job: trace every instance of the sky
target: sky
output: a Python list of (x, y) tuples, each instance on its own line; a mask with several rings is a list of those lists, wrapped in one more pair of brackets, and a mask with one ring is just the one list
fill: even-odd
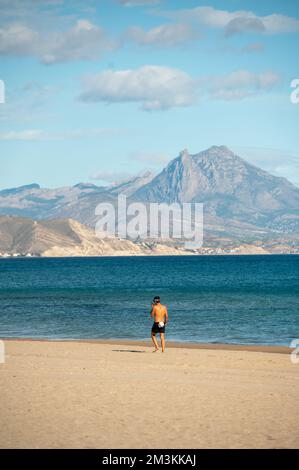
[(158, 172), (184, 148), (195, 154), (213, 145), (226, 145), (241, 157), (275, 175), (286, 177), (299, 187), (299, 105), (291, 102), (291, 82), (299, 77), (298, 55), (299, 33), (299, 2), (291, 0), (96, 0), (0, 0), (0, 78), (5, 86), (5, 102), (0, 104), (0, 189), (34, 183), (47, 187), (60, 187), (87, 181), (98, 185), (109, 184), (149, 170)]

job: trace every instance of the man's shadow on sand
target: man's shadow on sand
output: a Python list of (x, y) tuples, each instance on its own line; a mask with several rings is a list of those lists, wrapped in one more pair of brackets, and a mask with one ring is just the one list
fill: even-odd
[(111, 350), (114, 352), (122, 352), (137, 353), (145, 353), (145, 351), (135, 350), (122, 349), (118, 349), (116, 350)]

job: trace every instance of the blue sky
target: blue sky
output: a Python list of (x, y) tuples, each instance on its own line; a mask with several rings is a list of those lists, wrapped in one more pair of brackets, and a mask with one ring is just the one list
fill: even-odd
[(0, 79), (4, 80), (6, 89), (5, 104), (0, 104), (0, 160), (1, 164), (0, 189), (35, 182), (47, 188), (75, 184), (81, 181), (106, 184), (149, 169), (158, 171), (184, 148), (195, 154), (212, 145), (227, 145), (247, 160), (279, 176), (285, 176), (299, 186), (299, 137), (298, 128), (299, 106), (290, 102), (290, 82), (298, 77), (299, 3), (291, 0), (170, 1), (164, 0), (104, 0), (98, 1), (64, 0), (0, 0)]

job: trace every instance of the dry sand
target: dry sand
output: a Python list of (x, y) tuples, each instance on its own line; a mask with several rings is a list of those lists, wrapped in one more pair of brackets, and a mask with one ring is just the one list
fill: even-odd
[(115, 344), (82, 342), (5, 341), (6, 362), (0, 365), (0, 448), (236, 448), (299, 448), (299, 364), (292, 364), (287, 349), (233, 350), (220, 347), (211, 349), (169, 348), (164, 355), (160, 352), (153, 354), (152, 349), (140, 343), (119, 342)]

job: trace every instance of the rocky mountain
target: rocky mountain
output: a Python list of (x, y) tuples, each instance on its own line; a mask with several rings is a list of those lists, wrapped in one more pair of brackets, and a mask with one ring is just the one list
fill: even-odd
[(16, 188), (7, 189), (0, 191), (0, 214), (27, 217), (38, 220), (42, 220), (56, 218), (72, 218), (85, 224), (93, 226), (96, 222), (95, 209), (98, 203), (105, 201), (114, 203), (116, 196), (111, 193), (106, 187), (100, 187), (93, 184), (84, 183), (80, 183), (74, 186), (58, 188), (53, 189), (47, 188), (42, 188), (37, 184), (23, 186)]
[(80, 183), (70, 187), (64, 187), (52, 189), (46, 188), (42, 188), (37, 184), (32, 184), (0, 191), (0, 214), (5, 215), (11, 215), (27, 217), (42, 220), (54, 218), (72, 218), (90, 226), (94, 226), (96, 221), (95, 213), (95, 209), (98, 204), (102, 202), (110, 202), (114, 204), (117, 198), (118, 194), (125, 194), (129, 197), (134, 193), (142, 186), (150, 182), (153, 178), (154, 174), (148, 171), (142, 175), (130, 179), (107, 187), (99, 186), (88, 183)]
[(299, 189), (284, 178), (275, 177), (265, 171), (250, 164), (224, 146), (215, 146), (191, 156), (187, 150), (183, 151), (156, 176), (149, 172), (126, 181), (107, 187), (86, 183), (80, 183), (72, 187), (65, 187), (54, 189), (41, 188), (35, 184), (0, 191), (0, 214), (27, 217), (37, 220), (64, 219), (73, 219), (93, 228), (97, 220), (95, 209), (100, 202), (109, 202), (115, 205), (118, 194), (127, 194), (129, 201), (140, 201), (147, 204), (151, 202), (202, 202), (204, 206), (204, 246), (236, 247), (243, 243), (273, 243), (284, 246), (298, 247), (299, 221)]
[(189, 253), (179, 249), (158, 244), (140, 243), (135, 243), (129, 240), (121, 240), (115, 237), (111, 236), (103, 238), (97, 237), (94, 230), (72, 219), (62, 219), (42, 221), (35, 221), (31, 219), (11, 216), (0, 216), (0, 256), (18, 256), (22, 255), (59, 257), (62, 256), (121, 256), (144, 255), (166, 255), (189, 254)]
[(250, 164), (223, 146), (218, 147), (214, 146), (207, 150), (191, 156), (186, 149), (175, 159), (170, 162), (167, 167), (150, 182), (142, 187), (134, 194), (134, 198), (147, 202), (203, 202), (205, 213), (209, 216), (222, 219), (225, 225), (233, 221), (250, 224), (259, 227), (283, 231), (299, 230), (299, 189), (284, 178), (276, 177)]

